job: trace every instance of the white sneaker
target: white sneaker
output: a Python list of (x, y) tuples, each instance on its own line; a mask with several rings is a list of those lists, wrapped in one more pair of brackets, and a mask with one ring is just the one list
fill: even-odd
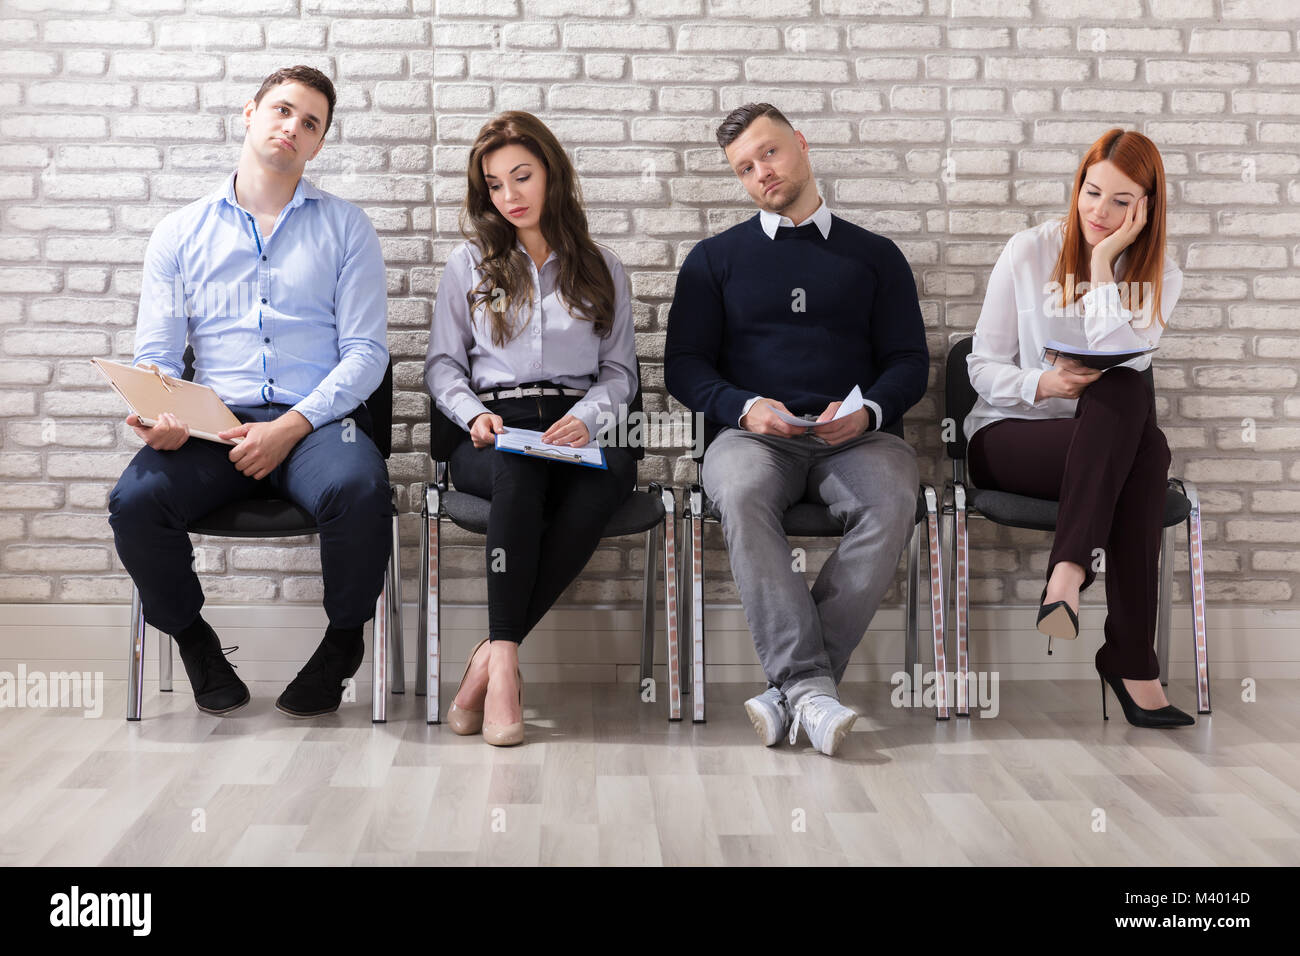
[(790, 743), (794, 745), (800, 725), (804, 728), (812, 744), (823, 753), (829, 756), (834, 754), (858, 717), (857, 713), (829, 695), (819, 694), (804, 696), (795, 708), (789, 736)]
[(770, 687), (762, 693), (746, 701), (745, 708), (753, 726), (763, 744), (770, 747), (778, 743), (785, 733), (790, 724), (791, 717), (788, 703), (778, 687)]

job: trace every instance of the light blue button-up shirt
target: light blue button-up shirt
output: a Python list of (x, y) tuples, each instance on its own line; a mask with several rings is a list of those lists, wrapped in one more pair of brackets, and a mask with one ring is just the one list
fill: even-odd
[(388, 363), (385, 271), (378, 236), (363, 210), (300, 179), (291, 201), (282, 210), (269, 237), (263, 237), (254, 217), (237, 203), (233, 173), (220, 189), (166, 216), (154, 230), (146, 252), (135, 342), (135, 363), (153, 363), (173, 377), (181, 377), (187, 337), (194, 350), (194, 381), (212, 387), (227, 405), (290, 404), (315, 427), (341, 418), (366, 400), (381, 382)]

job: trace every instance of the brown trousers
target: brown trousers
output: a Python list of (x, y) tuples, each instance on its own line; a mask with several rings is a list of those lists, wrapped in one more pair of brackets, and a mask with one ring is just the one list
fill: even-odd
[(1170, 455), (1166, 439), (1156, 424), (1153, 396), (1139, 372), (1122, 366), (1110, 369), (1082, 392), (1074, 419), (1032, 420), (1006, 419), (981, 428), (972, 438), (969, 449), (971, 476), (975, 486), (1061, 502), (1047, 577), (1059, 561), (1075, 562), (1085, 570), (1085, 588), (1094, 581), (1094, 549), (1104, 548), (1107, 616), (1104, 628), (1105, 641), (1095, 661), (1110, 676), (1146, 681), (1160, 676), (1153, 646), (1158, 602), (1158, 564)]

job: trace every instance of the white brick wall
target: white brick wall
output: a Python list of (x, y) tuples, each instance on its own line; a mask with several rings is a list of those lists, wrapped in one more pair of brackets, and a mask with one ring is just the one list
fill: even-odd
[[(103, 516), (108, 492), (135, 446), (117, 400), (87, 370), (90, 355), (129, 357), (143, 247), (158, 218), (217, 183), (238, 158), (240, 105), (273, 67), (304, 61), (327, 71), (340, 89), (336, 124), (310, 176), (367, 209), (381, 236), (390, 275), (390, 338), (397, 384), (392, 473), (409, 511), (427, 475), (427, 403), (420, 368), (440, 267), (454, 244), (468, 145), (486, 117), (507, 107), (535, 110), (559, 133), (578, 165), (594, 231), (623, 257), (632, 278), (648, 409), (669, 408), (659, 363), (675, 268), (696, 239), (751, 214), (711, 135), (721, 115), (742, 101), (770, 98), (809, 136), (820, 187), (839, 213), (898, 242), (914, 267), (934, 361), (931, 393), (905, 420), (926, 480), (941, 483), (948, 469), (939, 444), (942, 358), (949, 342), (974, 328), (989, 268), (1011, 232), (1060, 214), (1078, 154), (1111, 124), (1142, 129), (1162, 146), (1171, 185), (1170, 243), (1188, 282), (1156, 363), (1160, 413), (1174, 452), (1174, 471), (1200, 483), (1204, 501), (1209, 595), (1214, 603), (1292, 604), (1299, 579), (1300, 400), (1294, 396), (1300, 352), (1300, 68), (1296, 0), (752, 0), (3, 0), (0, 28), (0, 601), (125, 601), (130, 593)], [(318, 559), (310, 543), (198, 542), (212, 600), (318, 602)], [(974, 523), (973, 592), (978, 601), (1033, 601), (1046, 556), (1046, 537)], [(639, 548), (602, 547), (569, 600), (636, 602)], [(449, 529), (444, 560), (447, 599), (483, 601), (480, 540)], [(640, 478), (691, 482), (695, 466), (676, 449), (651, 449)], [(717, 528), (709, 529), (710, 600), (735, 600)], [(403, 521), (403, 559), (412, 585), (418, 529), (413, 515)], [(810, 570), (825, 560), (825, 542), (795, 542), (809, 548)]]

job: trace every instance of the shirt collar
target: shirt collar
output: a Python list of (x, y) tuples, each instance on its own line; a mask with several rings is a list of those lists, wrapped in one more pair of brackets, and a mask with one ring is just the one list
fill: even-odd
[[(516, 247), (531, 259), (525, 246), (517, 236), (516, 241)], [(557, 259), (557, 253), (553, 248), (548, 255), (547, 259), (543, 262), (542, 266), (544, 267), (553, 259)]]
[(796, 224), (787, 217), (764, 209), (759, 209), (760, 223), (764, 231), (770, 239), (775, 239), (777, 230), (780, 226), (796, 227), (812, 222), (816, 224), (824, 239), (828, 238), (833, 216), (823, 199), (815, 213), (802, 223)]
[[(300, 206), (307, 200), (318, 200), (323, 197), (321, 191), (310, 183), (304, 175), (299, 180), (288, 206), (292, 208)], [(217, 189), (210, 197), (213, 201), (224, 200), (237, 209), (241, 208), (238, 202), (235, 191), (236, 170), (231, 173), (222, 186)]]

